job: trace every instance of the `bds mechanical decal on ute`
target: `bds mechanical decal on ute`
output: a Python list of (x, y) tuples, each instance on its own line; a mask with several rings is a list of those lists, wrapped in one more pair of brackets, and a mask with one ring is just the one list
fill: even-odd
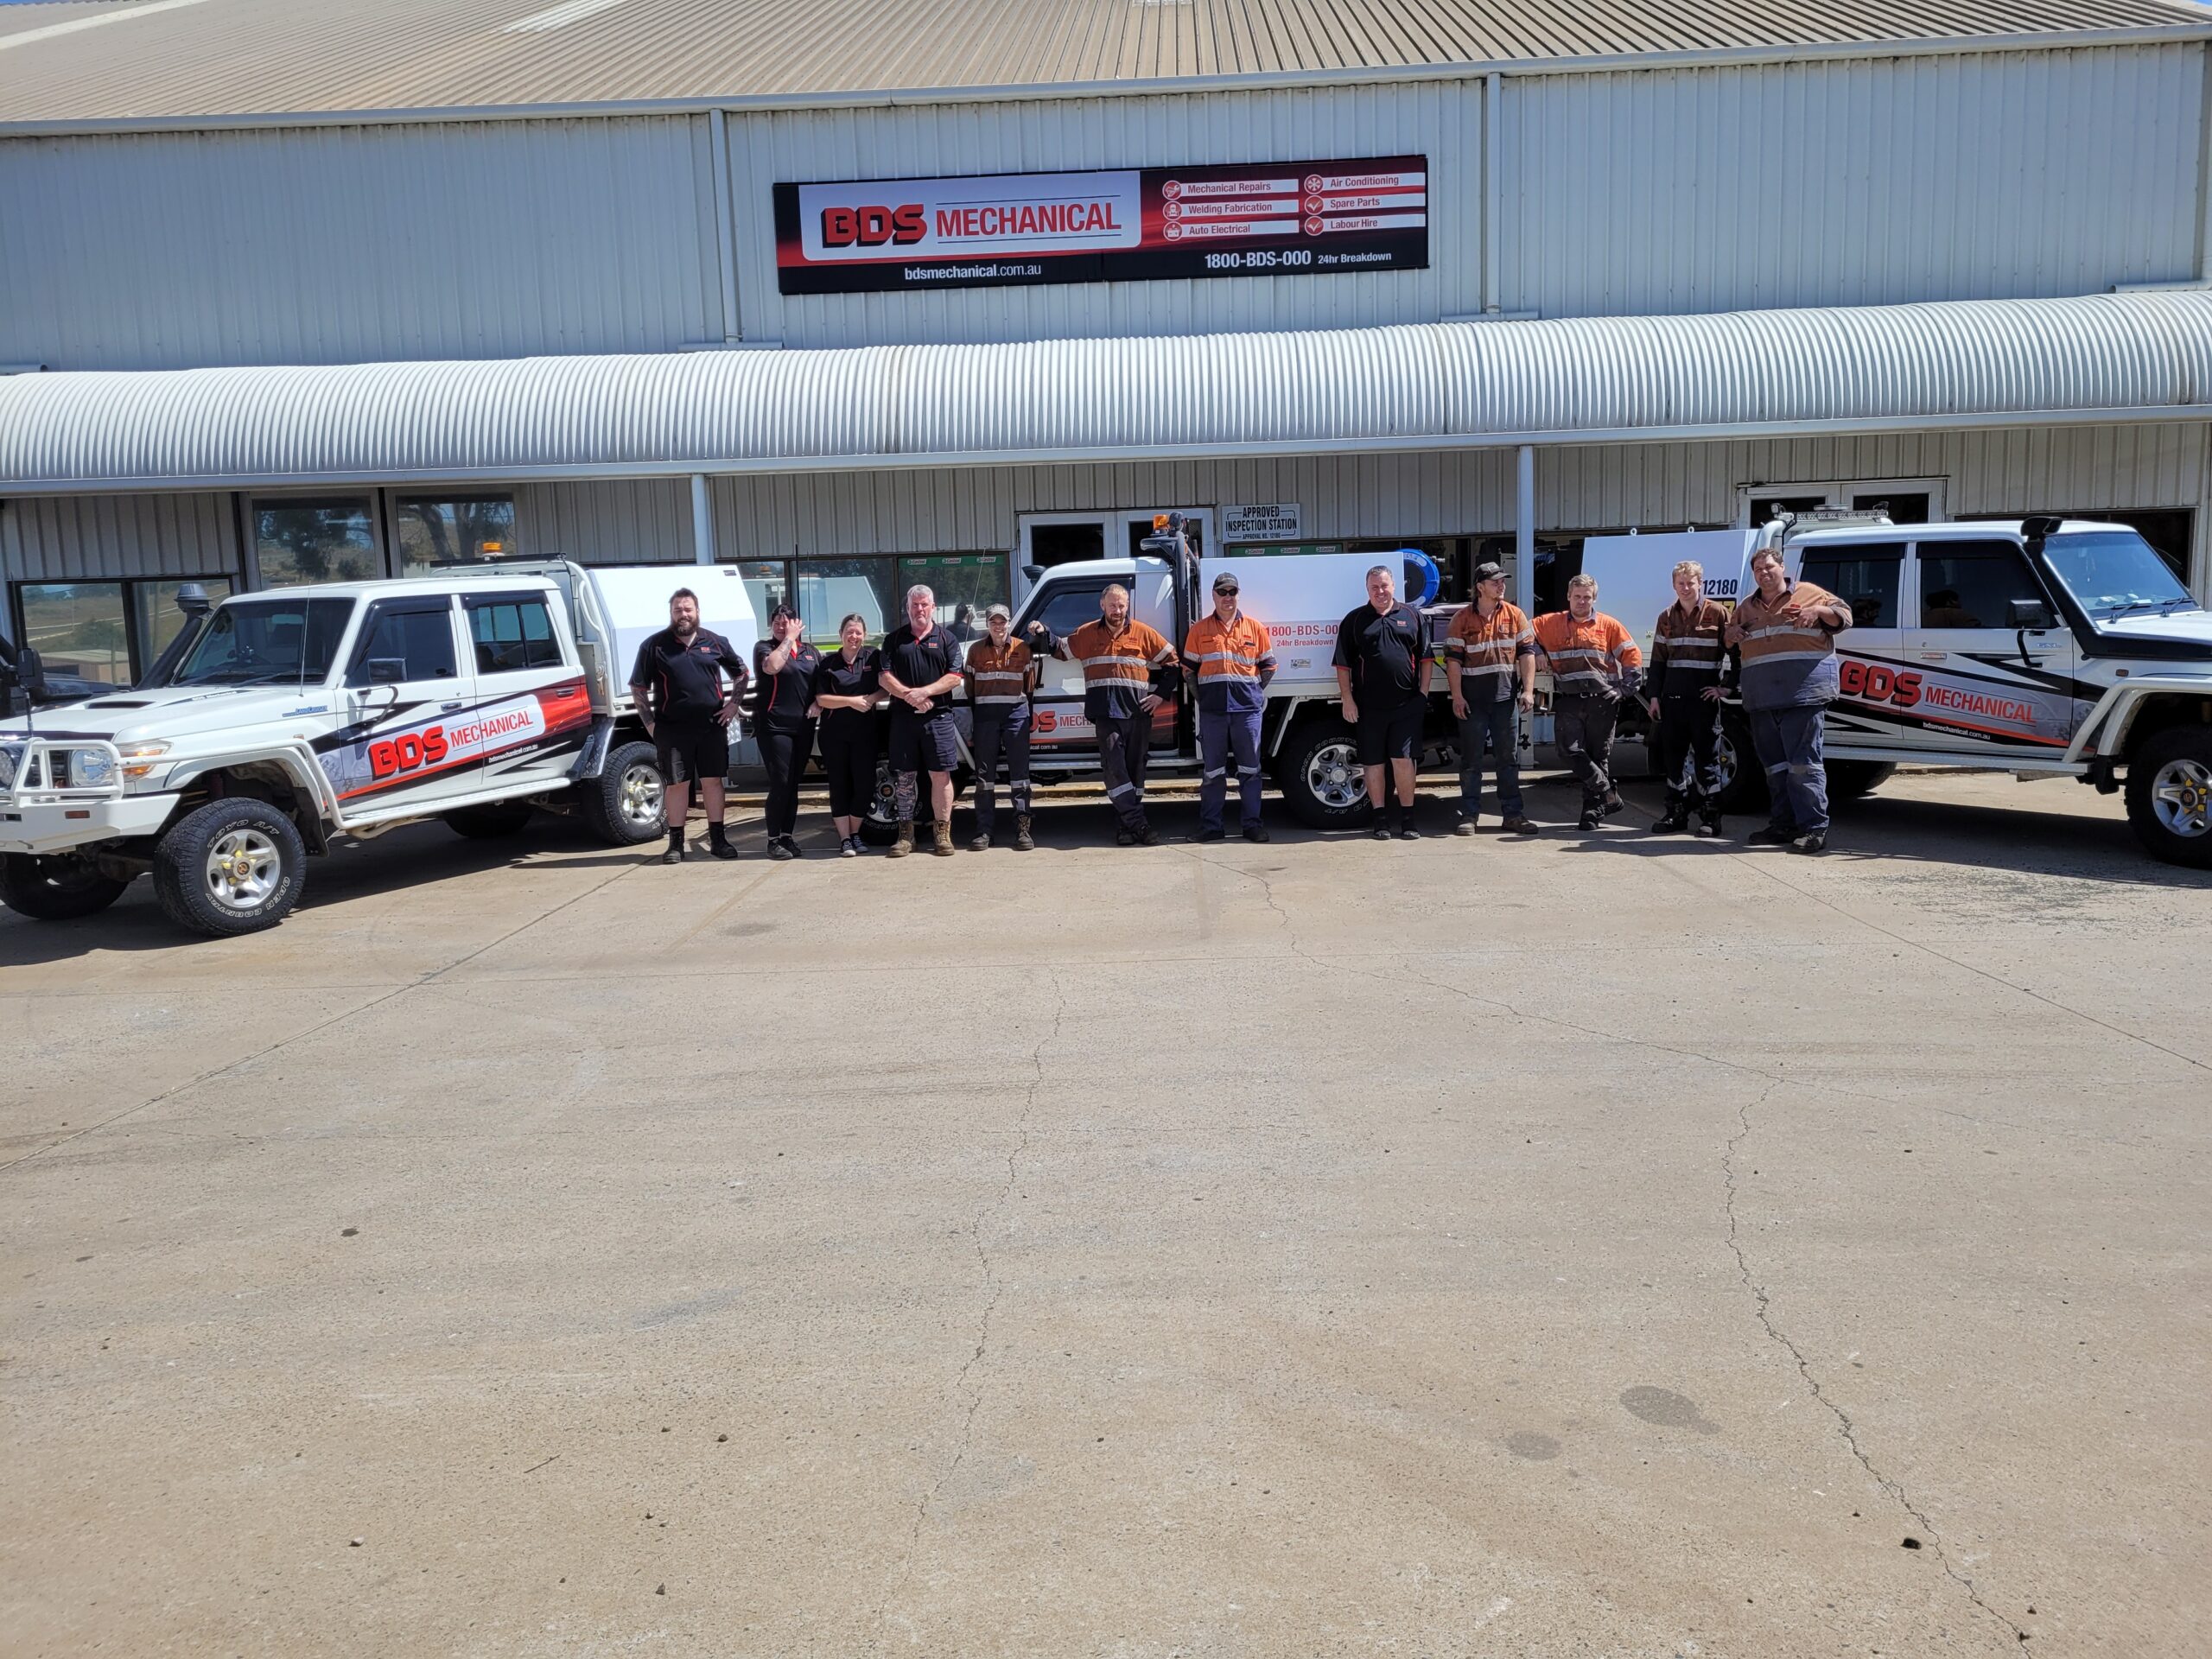
[(575, 747), (591, 720), (589, 700), (581, 678), (429, 719), (405, 717), (410, 711), (395, 711), (398, 719), (365, 731), (357, 728), (337, 735), (317, 757), (340, 799), (353, 799), (425, 779), (461, 766), (541, 750), (566, 737), (563, 747)]
[(2007, 664), (1982, 664), (1993, 671), (1984, 677), (1947, 669), (1906, 669), (1873, 659), (1844, 655), (1839, 664), (1839, 690), (1853, 713), (1871, 715), (1873, 724), (1928, 732), (1955, 732), (1975, 740), (2063, 747), (2069, 738), (2077, 714), (2070, 682), (2037, 671), (2032, 680)]

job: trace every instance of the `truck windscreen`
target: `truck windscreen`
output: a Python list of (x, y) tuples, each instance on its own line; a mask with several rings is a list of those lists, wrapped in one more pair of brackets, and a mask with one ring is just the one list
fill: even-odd
[(2051, 571), (2091, 617), (2108, 618), (2135, 612), (2192, 606), (2195, 602), (2171, 568), (2138, 533), (2131, 531), (2082, 532), (2053, 536), (2045, 543), (2044, 557)]
[(211, 616), (207, 630), (170, 683), (204, 685), (322, 682), (327, 676), (353, 606), (349, 599), (274, 599), (226, 602)]

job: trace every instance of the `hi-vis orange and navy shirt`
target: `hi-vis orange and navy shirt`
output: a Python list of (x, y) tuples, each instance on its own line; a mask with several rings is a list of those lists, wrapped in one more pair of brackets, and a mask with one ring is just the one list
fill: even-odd
[[(1834, 634), (1853, 626), (1850, 608), (1836, 595), (1812, 582), (1799, 580), (1788, 582), (1782, 595), (1770, 604), (1758, 590), (1738, 602), (1731, 621), (1740, 643), (1738, 681), (1745, 708), (1754, 709), (1819, 705), (1840, 696)], [(1834, 625), (1802, 620), (1800, 610), (1833, 606), (1841, 619)]]
[(1271, 637), (1266, 626), (1237, 610), (1227, 624), (1210, 612), (1190, 627), (1184, 647), (1184, 661), (1196, 671), (1199, 709), (1211, 714), (1255, 712), (1263, 707), (1265, 686), (1276, 670)]
[(1452, 617), (1446, 638), (1446, 662), (1459, 664), (1462, 696), (1470, 704), (1486, 705), (1515, 694), (1517, 659), (1535, 655), (1535, 632), (1526, 615), (1511, 603), (1501, 601), (1490, 617), (1482, 616), (1477, 605), (1470, 603)]
[(1653, 631), (1654, 646), (1649, 663), (1649, 693), (1661, 696), (1697, 696), (1720, 685), (1726, 660), (1723, 636), (1728, 613), (1713, 601), (1700, 598), (1697, 605), (1686, 611), (1678, 601), (1659, 614)]
[(1554, 696), (1617, 696), (1633, 694), (1641, 677), (1642, 653), (1623, 625), (1608, 615), (1594, 612), (1587, 621), (1578, 621), (1570, 611), (1540, 615), (1534, 622), (1535, 644), (1552, 669)]
[(1004, 648), (995, 645), (988, 636), (969, 645), (966, 660), (971, 702), (979, 712), (1004, 710), (1026, 704), (1031, 685), (1033, 654), (1028, 645), (1010, 636)]
[[(1130, 619), (1119, 630), (1109, 627), (1103, 618), (1083, 625), (1060, 643), (1061, 654), (1083, 666), (1085, 682), (1084, 713), (1093, 721), (1125, 720), (1138, 715), (1140, 700), (1154, 690), (1154, 679), (1173, 670), (1178, 661), (1172, 645), (1149, 625)], [(1166, 687), (1160, 692), (1165, 700), (1173, 690)]]

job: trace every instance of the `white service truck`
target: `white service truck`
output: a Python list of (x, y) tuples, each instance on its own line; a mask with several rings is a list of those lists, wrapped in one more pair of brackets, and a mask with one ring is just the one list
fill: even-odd
[[(1099, 617), (1101, 593), (1116, 582), (1130, 590), (1132, 617), (1156, 628), (1180, 654), (1192, 620), (1211, 612), (1211, 580), (1224, 570), (1238, 575), (1241, 607), (1268, 626), (1279, 664), (1262, 714), (1262, 749), (1287, 806), (1303, 823), (1323, 829), (1357, 823), (1370, 815), (1353, 733), (1342, 717), (1333, 661), (1338, 626), (1345, 615), (1367, 601), (1364, 575), (1379, 562), (1398, 566), (1398, 556), (1294, 552), (1194, 556), (1173, 526), (1162, 525), (1139, 557), (1077, 562), (1027, 569), (1030, 586), (1012, 625), (1016, 638), (1026, 638), (1030, 622), (1041, 621), (1058, 638)], [(1096, 732), (1084, 713), (1084, 671), (1075, 663), (1046, 659), (1033, 703), (1031, 770), (1039, 780), (1066, 779), (1096, 771)], [(1153, 776), (1194, 773), (1199, 769), (1193, 711), (1179, 696), (1155, 710), (1148, 766)], [(1441, 663), (1432, 673), (1429, 742), (1448, 744), (1455, 738)], [(1429, 611), (1438, 651), (1452, 606)], [(1417, 604), (1433, 594), (1402, 594)]]
[[(2052, 518), (1899, 525), (1872, 514), (1851, 522), (1807, 518), (1745, 531), (1592, 538), (1584, 563), (1600, 580), (1600, 606), (1641, 631), (1669, 600), (1667, 583), (1675, 557), (1699, 557), (1706, 565), (1709, 595), (1730, 603), (1751, 591), (1748, 557), (1761, 546), (1779, 546), (1787, 570), (1841, 595), (1853, 608), (1854, 626), (1837, 637), (1840, 696), (1827, 712), (1825, 743), (1832, 793), (1843, 799), (1870, 791), (1900, 765), (2010, 771), (2024, 779), (2072, 778), (2108, 794), (2124, 791), (2128, 821), (2144, 849), (2166, 862), (2212, 868), (2212, 617), (2136, 530), (2122, 524)], [(1733, 810), (1763, 809), (1765, 798), (1739, 705), (1723, 705), (1723, 759)]]
[[(641, 639), (666, 624), (669, 594), (684, 586), (699, 594), (702, 621), (748, 658), (759, 626), (735, 565), (587, 569), (552, 563), (456, 569), (416, 579), (313, 586), (239, 594), (190, 620), (190, 637), (143, 686), (0, 721), (0, 900), (23, 916), (60, 921), (109, 906), (140, 874), (151, 874), (162, 909), (178, 925), (210, 936), (242, 934), (276, 925), (299, 902), (308, 855), (434, 817), (472, 838), (513, 834), (538, 810), (575, 814), (610, 844), (641, 844), (662, 834), (661, 777), (627, 690), (628, 671)], [(35, 683), (38, 666), (19, 654), (10, 672)]]

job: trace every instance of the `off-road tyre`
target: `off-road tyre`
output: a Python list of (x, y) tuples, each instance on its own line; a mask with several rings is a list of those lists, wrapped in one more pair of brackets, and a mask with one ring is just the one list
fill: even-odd
[(1763, 770), (1759, 766), (1751, 739), (1749, 721), (1738, 708), (1724, 707), (1715, 762), (1721, 774), (1720, 804), (1728, 814), (1765, 814), (1770, 809), (1770, 798)]
[(593, 835), (605, 844), (620, 847), (642, 845), (664, 836), (668, 830), (661, 804), (665, 785), (652, 743), (632, 740), (612, 747), (599, 776), (577, 784), (579, 814)]
[(442, 816), (442, 821), (459, 836), (474, 840), (499, 839), (517, 834), (528, 825), (534, 815), (534, 808), (527, 802), (503, 802), (459, 809)]
[(2137, 839), (2147, 853), (2164, 862), (2193, 868), (2212, 868), (2212, 806), (2208, 806), (2208, 791), (2212, 791), (2212, 728), (2186, 725), (2155, 733), (2129, 758), (2125, 794), (2127, 815)]
[(1307, 827), (1323, 830), (1349, 829), (1366, 824), (1373, 817), (1372, 804), (1367, 798), (1363, 771), (1358, 763), (1357, 737), (1352, 727), (1338, 716), (1330, 715), (1305, 721), (1289, 734), (1275, 761), (1276, 785), (1294, 817)]
[(87, 861), (73, 856), (10, 854), (0, 861), (0, 902), (22, 917), (41, 921), (70, 920), (96, 913), (112, 905), (128, 887), (128, 881), (103, 876)]
[(1831, 804), (1855, 801), (1870, 794), (1896, 772), (1895, 764), (1867, 761), (1837, 760), (1826, 762), (1827, 791)]
[(154, 849), (153, 876), (156, 896), (165, 914), (178, 926), (210, 937), (236, 937), (274, 926), (295, 908), (303, 891), (307, 851), (292, 818), (268, 802), (243, 796), (221, 798), (188, 813), (163, 833)]

